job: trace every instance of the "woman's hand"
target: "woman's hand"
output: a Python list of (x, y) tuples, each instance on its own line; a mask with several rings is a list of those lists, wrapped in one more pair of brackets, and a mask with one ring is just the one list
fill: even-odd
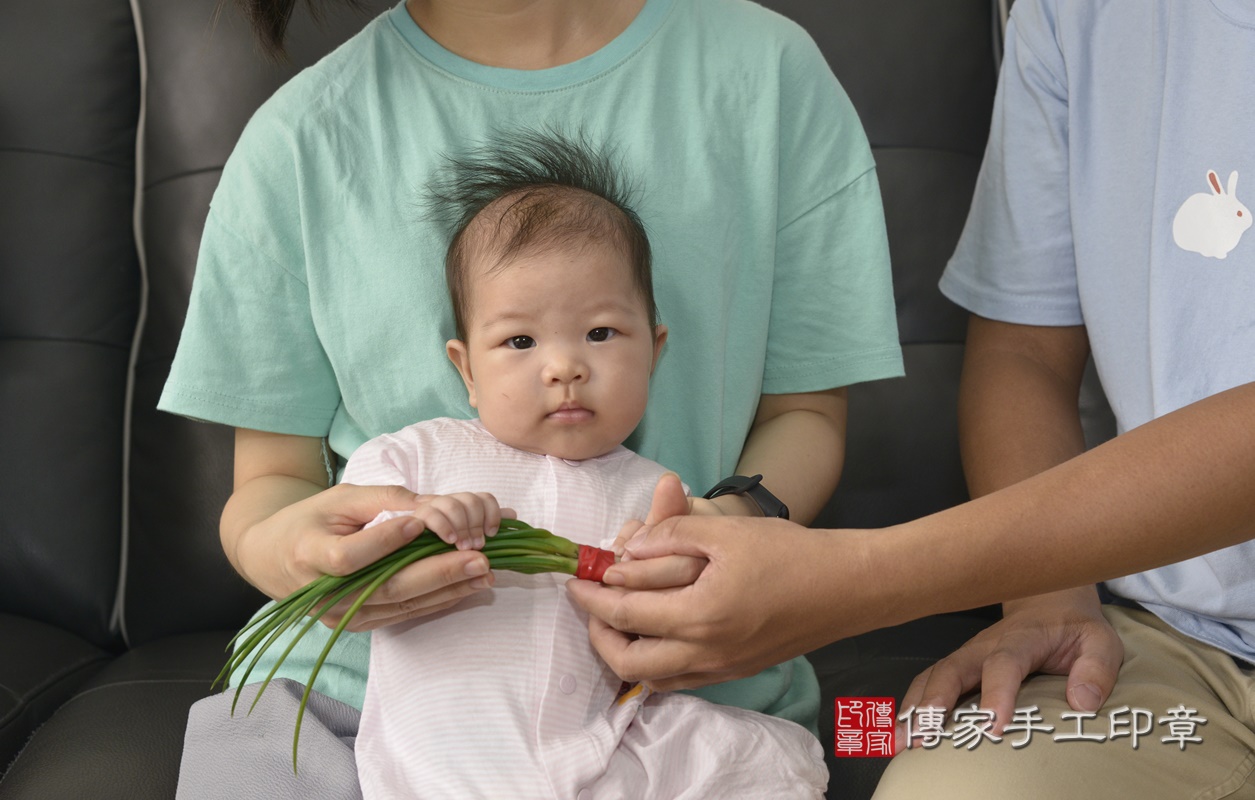
[(1016, 696), (1025, 678), (1034, 673), (1067, 675), (1066, 698), (1074, 711), (1098, 711), (1113, 690), (1124, 655), (1121, 639), (1103, 616), (1095, 588), (1087, 587), (1032, 597), (1005, 605), (1003, 619), (975, 636), (959, 649), (915, 677), (902, 702), (902, 709), (930, 707), (952, 710), (960, 697), (980, 686), (982, 707), (996, 712), (993, 734), (1000, 735), (1014, 713)]
[[(234, 490), (224, 509), (220, 529), (224, 550), (234, 567), (247, 581), (272, 598), (280, 599), (324, 574), (345, 575), (368, 565), (416, 538), (423, 529), (424, 521), (414, 516), (401, 516), (362, 530), (382, 510), (421, 510), (425, 499), (399, 486), (361, 486), (344, 484), (327, 489), (329, 474), (321, 439), (241, 429), (236, 430)], [(474, 549), (425, 558), (401, 571), (377, 590), (351, 621), (349, 630), (368, 630), (446, 609), (466, 596), (494, 583), (486, 556)], [(350, 603), (345, 601), (321, 618), (324, 623), (335, 627)], [(474, 515), (468, 513), (465, 525), (471, 529)], [(427, 511), (444, 513), (444, 509), (431, 505)]]
[[(343, 576), (366, 566), (415, 539), (426, 526), (421, 516), (443, 515), (445, 510), (399, 486), (358, 486), (341, 484), (291, 504), (248, 528), (238, 540), (236, 553), (246, 578), (277, 600), (324, 574)], [(426, 558), (407, 567), (379, 588), (355, 615), (348, 630), (368, 630), (444, 610), (466, 596), (493, 584), (486, 556), (474, 549)], [(417, 514), (398, 517), (368, 528), (362, 527), (383, 509), (401, 509), (413, 507)], [(321, 618), (322, 623), (335, 627), (352, 600), (348, 598)]]

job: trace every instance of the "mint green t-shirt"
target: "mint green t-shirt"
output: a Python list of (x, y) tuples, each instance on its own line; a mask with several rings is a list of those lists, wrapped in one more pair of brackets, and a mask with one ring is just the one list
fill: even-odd
[[(365, 440), (427, 418), (472, 416), (463, 385), (444, 352), (454, 330), (443, 274), (446, 235), (423, 209), (423, 190), (444, 159), (511, 127), (580, 129), (592, 140), (613, 143), (639, 188), (634, 204), (650, 235), (659, 318), (670, 330), (644, 419), (626, 445), (675, 470), (698, 491), (734, 471), (761, 395), (817, 391), (901, 374), (886, 238), (873, 160), (855, 111), (813, 41), (797, 25), (755, 4), (738, 0), (649, 0), (629, 28), (599, 51), (574, 63), (535, 72), (493, 68), (463, 60), (429, 39), (399, 4), (327, 57), (289, 81), (253, 116), (223, 172), (206, 223), (186, 323), (160, 409), (238, 427), (327, 439), (340, 465)], [(802, 658), (755, 676), (698, 691), (711, 700), (774, 713), (814, 727), (818, 712), (818, 682)], [(361, 707), (369, 640), (362, 634), (340, 648), (316, 689)], [(280, 674), (302, 681), (322, 644), (320, 636), (292, 653)]]

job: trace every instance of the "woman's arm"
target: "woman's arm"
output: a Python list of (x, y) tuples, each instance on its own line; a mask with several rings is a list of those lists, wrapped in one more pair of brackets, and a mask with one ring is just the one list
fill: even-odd
[[(247, 580), (270, 597), (281, 598), (323, 574), (344, 575), (370, 564), (413, 539), (422, 531), (422, 524), (412, 517), (401, 517), (361, 530), (382, 509), (418, 508), (423, 499), (400, 486), (328, 486), (320, 439), (237, 429), (234, 490), (223, 511), (220, 528), (223, 546), (232, 565)], [(476, 550), (439, 555), (408, 567), (383, 586), (354, 617), (351, 630), (365, 630), (442, 610), (492, 582), (486, 558)], [(339, 622), (341, 609), (335, 609), (321, 620), (332, 627)]]
[[(795, 394), (763, 394), (737, 465), (737, 475), (763, 475), (763, 485), (788, 506), (789, 518), (806, 526), (818, 515), (837, 487), (846, 450), (846, 388)], [(693, 514), (729, 514), (741, 516), (763, 516), (755, 502), (742, 495), (723, 495), (711, 500), (693, 499)]]
[[(841, 472), (844, 457), (847, 402), (845, 388), (819, 392), (762, 396), (737, 468), (737, 474), (746, 475), (763, 474), (763, 484), (789, 508), (791, 519), (805, 526), (815, 519), (836, 488)], [(726, 514), (761, 516), (758, 506), (744, 496), (724, 495), (712, 501)]]
[(224, 508), (220, 524), (220, 536), (224, 550), (233, 567), (254, 586), (277, 598), (285, 595), (288, 591), (269, 592), (267, 586), (278, 586), (282, 581), (268, 580), (266, 575), (251, 575), (239, 555), (241, 541), (251, 526), (266, 519), (286, 507), (306, 499), (328, 488), (327, 474), (322, 462), (322, 442), (317, 438), (284, 435), (237, 428), (235, 440), (233, 492)]

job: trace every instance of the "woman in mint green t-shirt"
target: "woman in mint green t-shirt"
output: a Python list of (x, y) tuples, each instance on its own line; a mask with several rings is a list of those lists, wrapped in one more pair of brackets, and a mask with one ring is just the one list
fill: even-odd
[[(185, 330), (160, 406), (169, 411), (236, 427), (235, 488), (222, 516), (222, 541), (234, 568), (267, 595), (280, 598), (322, 573), (347, 573), (391, 551), (418, 532), (409, 518), (360, 530), (382, 508), (417, 507), (423, 499), (398, 488), (334, 485), (339, 468), (360, 443), (425, 418), (472, 416), (460, 380), (445, 358), (444, 343), (454, 335), (443, 282), (444, 233), (416, 202), (442, 157), (510, 127), (576, 129), (617, 146), (628, 170), (643, 178), (638, 209), (654, 244), (658, 308), (676, 343), (659, 364), (646, 417), (627, 444), (702, 490), (733, 474), (757, 475), (803, 524), (813, 519), (833, 491), (840, 472), (845, 428), (845, 385), (901, 374), (882, 212), (871, 153), (853, 109), (814, 43), (792, 22), (745, 0), (550, 0), (518, 10), (503, 1), (480, 8), (452, 0), (409, 0), (382, 14), (343, 46), (284, 85), (253, 117), (223, 172), (207, 218)], [(430, 559), (397, 575), (354, 619), (359, 632), (432, 613), (494, 583), (483, 554), (470, 550)], [(702, 690), (708, 699), (778, 714), (814, 728), (818, 715), (818, 686), (806, 661), (798, 658), (752, 677)], [(360, 708), (370, 639), (359, 635), (340, 648), (315, 688)], [(723, 514), (758, 515), (758, 506), (740, 495), (718, 498)], [(259, 26), (279, 45), (284, 16), (263, 3)], [(308, 673), (311, 642), (278, 674), (298, 678)]]

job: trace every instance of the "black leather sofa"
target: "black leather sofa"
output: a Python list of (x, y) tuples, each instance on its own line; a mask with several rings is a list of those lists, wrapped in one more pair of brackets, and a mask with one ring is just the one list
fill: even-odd
[[(187, 707), (208, 692), (228, 639), (262, 599), (230, 570), (218, 544), (217, 518), (230, 489), (230, 431), (165, 415), (154, 408), (181, 329), (201, 227), (221, 166), (249, 115), (282, 81), (361, 27), (367, 16), (328, 11), (319, 26), (299, 15), (290, 34), (291, 63), (277, 66), (258, 56), (245, 26), (230, 9), (215, 17), (215, 0), (9, 0), (0, 33), (0, 414), (5, 478), (0, 483), (0, 763), (0, 798), (169, 798), (174, 792)], [(963, 222), (985, 139), (995, 83), (996, 5), (986, 0), (771, 0), (772, 6), (809, 28), (854, 100), (875, 147), (887, 212), (907, 378), (852, 389), (849, 452), (844, 483), (818, 522), (826, 526), (881, 527), (965, 500), (953, 419), (965, 318), (936, 291), (936, 281)], [(811, 654), (824, 688), (823, 732), (833, 774), (833, 796), (868, 796), (884, 760), (831, 758), (833, 696), (901, 695), (911, 676), (989, 622), (989, 613), (933, 618), (833, 644)], [(1111, 430), (1099, 395), (1085, 397), (1095, 439)]]

